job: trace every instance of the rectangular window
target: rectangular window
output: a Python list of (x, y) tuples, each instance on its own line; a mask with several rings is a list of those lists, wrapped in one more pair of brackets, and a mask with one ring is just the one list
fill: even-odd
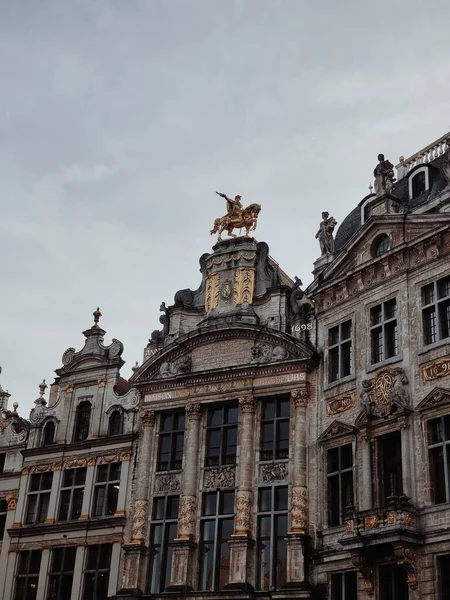
[(27, 505), (25, 519), (25, 524), (42, 523), (46, 521), (49, 504), (51, 488), (53, 479), (53, 472), (48, 472), (44, 473), (31, 474), (30, 481), (27, 497)]
[(353, 504), (353, 466), (352, 445), (348, 444), (327, 451), (327, 489), (328, 511), (328, 525), (332, 527), (342, 525), (344, 521), (345, 510)]
[(330, 585), (331, 591), (330, 600), (357, 600), (357, 575), (355, 571), (348, 571), (350, 572), (336, 573), (331, 575), (330, 580)]
[(47, 600), (70, 600), (71, 595), (76, 553), (76, 547), (66, 547), (54, 549), (52, 553), (51, 566), (49, 574), (49, 582)]
[(205, 466), (219, 466), (232, 464), (236, 464), (237, 436), (238, 410), (237, 405), (224, 405), (217, 407), (208, 408), (206, 447)]
[(290, 398), (288, 394), (283, 396), (263, 398), (261, 404), (262, 408), (261, 429), (261, 460), (286, 459), (289, 455), (289, 427), (290, 405)]
[(374, 364), (393, 357), (398, 354), (397, 308), (396, 299), (394, 298), (370, 309), (371, 353), (371, 363)]
[(159, 441), (157, 465), (157, 471), (177, 470), (181, 469), (182, 463), (184, 438), (185, 416), (184, 412), (161, 413), (161, 421), (159, 435)]
[(214, 591), (221, 590), (229, 582), (230, 554), (228, 539), (232, 536), (234, 525), (234, 491), (218, 491), (203, 494), (202, 503), (202, 513), (200, 525), (200, 546), (199, 550), (200, 562), (199, 590), (204, 591)]
[(405, 568), (397, 564), (393, 565), (383, 565), (379, 567), (379, 575), (380, 597), (384, 600), (408, 600), (408, 588)]
[(78, 519), (81, 515), (84, 491), (86, 475), (86, 467), (80, 468), (66, 469), (63, 474), (63, 479), (61, 488), (59, 509), (58, 516), (59, 521), (73, 520)]
[(87, 554), (86, 563), (84, 571), (84, 581), (83, 600), (107, 600), (108, 596), (108, 588), (112, 548), (112, 544), (100, 544), (87, 547)]
[(0, 453), (0, 474), (2, 474), (3, 473), (5, 469), (6, 453)]
[(149, 590), (149, 594), (155, 594), (163, 592), (170, 584), (173, 548), (175, 539), (177, 535), (179, 500), (179, 496), (166, 496), (162, 497), (155, 497), (153, 503), (152, 521), (150, 532), (150, 567)]
[(94, 488), (94, 504), (93, 517), (111, 516), (115, 514), (117, 508), (117, 504), (120, 485), (121, 463), (111, 463), (109, 464), (101, 465), (97, 467), (97, 473), (96, 482)]
[(5, 529), (7, 513), (7, 504), (6, 500), (2, 499), (0, 501), (0, 542), (3, 540)]
[(328, 378), (329, 382), (333, 382), (350, 375), (353, 369), (352, 360), (352, 323), (350, 319), (328, 330), (329, 331), (328, 348), (328, 361), (329, 365), (328, 374)]
[(403, 494), (402, 479), (401, 435), (398, 431), (377, 437), (378, 462), (379, 480), (379, 497), (380, 505), (385, 505), (391, 497), (398, 497)]
[(438, 600), (448, 600), (450, 597), (450, 554), (447, 555), (439, 556), (437, 560), (438, 568)]
[(274, 486), (259, 489), (258, 500), (257, 557), (258, 555), (257, 589), (262, 591), (280, 589), (286, 581), (286, 541), (288, 521), (288, 486)]
[(428, 345), (450, 337), (450, 277), (446, 277), (422, 287), (422, 315), (423, 327), (424, 345)]
[(22, 551), (18, 553), (18, 557), (16, 577), (15, 587), (14, 600), (36, 600), (40, 566), (41, 562), (41, 550), (33, 550), (31, 551)]
[(450, 415), (447, 415), (428, 421), (428, 446), (430, 470), (430, 477), (432, 501), (435, 504), (445, 503), (450, 501), (450, 476)]

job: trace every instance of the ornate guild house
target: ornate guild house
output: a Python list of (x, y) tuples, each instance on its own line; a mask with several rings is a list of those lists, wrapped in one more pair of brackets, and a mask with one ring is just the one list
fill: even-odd
[(219, 237), (211, 252), (200, 257), (200, 287), (176, 292), (172, 305), (161, 304), (160, 330), (154, 331), (129, 381), (121, 376), (123, 344), (115, 339), (105, 346), (99, 308), (78, 349), (65, 350), (53, 384), (40, 383), (38, 396), (27, 420), (0, 385), (0, 600), (124, 600), (134, 598), (175, 599), (449, 600), (450, 592), (450, 139), (447, 134), (394, 167), (381, 153), (374, 171), (374, 186), (340, 224), (324, 210), (316, 236), (321, 256), (313, 263), (313, 282), (304, 290), (300, 279), (289, 277), (269, 254), (268, 244), (251, 237), (262, 207), (255, 203), (244, 208), (241, 196), (226, 197), (227, 214), (215, 221), (211, 232)]

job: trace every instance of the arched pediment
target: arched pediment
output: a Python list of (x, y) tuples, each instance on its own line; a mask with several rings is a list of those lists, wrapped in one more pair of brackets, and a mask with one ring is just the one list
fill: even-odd
[(226, 369), (257, 368), (264, 365), (274, 365), (300, 361), (305, 363), (305, 367), (317, 359), (314, 349), (306, 342), (298, 340), (287, 334), (272, 329), (249, 325), (235, 325), (231, 327), (209, 327), (194, 331), (176, 340), (149, 358), (130, 379), (130, 383), (135, 386), (155, 380), (192, 377)]

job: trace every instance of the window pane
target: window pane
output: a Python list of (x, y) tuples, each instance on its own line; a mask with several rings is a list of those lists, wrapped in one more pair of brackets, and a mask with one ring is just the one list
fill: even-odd
[(222, 492), (221, 495), (221, 510), (220, 514), (233, 514), (234, 512), (234, 492)]
[(290, 415), (290, 399), (283, 399), (278, 401), (278, 415), (276, 416), (283, 417), (289, 417)]
[(396, 301), (397, 300), (393, 299), (384, 304), (384, 316), (385, 320), (394, 318), (396, 314)]
[(349, 320), (341, 324), (341, 341), (346, 340), (351, 338), (351, 320)]
[(422, 288), (422, 303), (425, 305), (429, 304), (435, 301), (434, 287), (434, 283), (432, 283)]
[(329, 381), (331, 382), (336, 381), (339, 377), (339, 347), (336, 347), (329, 350), (328, 356), (329, 360)]
[(443, 446), (430, 450), (430, 476), (432, 487), (432, 498), (434, 503), (437, 504), (446, 502), (445, 470)]
[(450, 301), (449, 301), (439, 303), (439, 317), (441, 332), (440, 339), (444, 339), (450, 336)]
[(340, 376), (345, 377), (351, 374), (352, 368), (352, 359), (351, 342), (346, 342), (341, 345), (341, 371)]
[(53, 472), (50, 472), (42, 474), (41, 489), (42, 490), (50, 490), (52, 486), (53, 476)]
[(97, 467), (97, 482), (106, 482), (108, 478), (108, 465), (102, 465)]
[(287, 510), (288, 506), (288, 486), (279, 486), (275, 488), (275, 510)]
[(331, 346), (337, 344), (339, 341), (339, 326), (335, 326), (329, 330), (329, 345)]
[(232, 406), (227, 408), (227, 423), (231, 424), (232, 423), (238, 423), (238, 407), (236, 406)]
[(32, 475), (31, 475), (29, 492), (30, 491), (37, 491), (40, 489), (41, 475), (39, 474), (34, 474)]
[(179, 502), (179, 496), (172, 496), (167, 498), (167, 518), (178, 518)]
[(397, 325), (396, 321), (386, 324), (385, 328), (386, 344), (386, 358), (390, 358), (397, 355), (398, 353)]
[(206, 520), (202, 522), (202, 530), (203, 528), (202, 539), (205, 541), (214, 541), (215, 537), (215, 529), (216, 521), (214, 520)]
[(343, 469), (352, 467), (352, 444), (348, 444), (341, 447), (340, 446), (341, 458), (341, 469)]
[(265, 419), (270, 419), (275, 417), (275, 404), (273, 400), (267, 400), (262, 403), (262, 418)]
[(337, 471), (339, 468), (339, 448), (336, 448), (328, 450), (327, 455), (327, 472), (330, 473)]
[(162, 414), (161, 419), (161, 431), (163, 432), (167, 432), (172, 430), (173, 428), (173, 416), (172, 412), (167, 414)]
[(214, 407), (216, 408), (211, 408), (209, 412), (209, 422), (208, 424), (213, 426), (222, 424), (223, 420), (223, 407)]
[(377, 306), (372, 308), (370, 312), (370, 316), (371, 326), (376, 325), (382, 322), (382, 307), (383, 306), (379, 305)]
[(207, 493), (203, 494), (203, 514), (207, 516), (208, 515), (215, 515), (217, 510), (217, 505), (216, 507), (217, 499), (217, 495), (214, 491), (214, 493)]
[(260, 488), (259, 491), (259, 511), (270, 511), (272, 506), (272, 489), (270, 488)]
[(102, 569), (109, 569), (110, 567), (111, 558), (112, 546), (111, 544), (102, 544), (100, 547), (100, 553), (99, 568)]
[(424, 310), (422, 314), (423, 319), (424, 341), (425, 345), (427, 345), (436, 342), (438, 339), (437, 334), (437, 330), (436, 311), (435, 306), (431, 306), (431, 307)]
[(164, 506), (165, 498), (163, 497), (155, 497), (154, 499), (153, 510), (153, 520), (162, 520), (164, 517)]
[(449, 277), (442, 279), (437, 282), (438, 295), (438, 299), (446, 298), (446, 297), (450, 296), (450, 277)]
[(79, 468), (75, 469), (75, 485), (84, 485), (86, 476), (86, 469), (85, 467), (83, 468)]

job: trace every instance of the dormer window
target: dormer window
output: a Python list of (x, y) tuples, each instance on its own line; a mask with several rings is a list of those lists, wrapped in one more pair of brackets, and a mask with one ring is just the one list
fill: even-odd
[(390, 239), (389, 235), (385, 234), (381, 234), (376, 237), (372, 245), (372, 257), (377, 258), (390, 250)]
[(89, 434), (89, 430), (91, 414), (91, 403), (88, 401), (82, 401), (78, 406), (76, 410), (75, 424), (74, 437), (74, 441), (81, 441), (86, 440)]
[(43, 432), (42, 442), (42, 446), (47, 446), (51, 445), (55, 443), (55, 429), (56, 429), (54, 421), (48, 421), (44, 427)]
[(122, 434), (123, 430), (123, 424), (122, 415), (119, 410), (113, 410), (109, 418), (108, 427), (108, 435), (113, 436)]
[(419, 196), (430, 188), (430, 181), (429, 170), (428, 166), (423, 166), (413, 171), (410, 175), (408, 183), (409, 191), (409, 199), (412, 200), (419, 197)]

